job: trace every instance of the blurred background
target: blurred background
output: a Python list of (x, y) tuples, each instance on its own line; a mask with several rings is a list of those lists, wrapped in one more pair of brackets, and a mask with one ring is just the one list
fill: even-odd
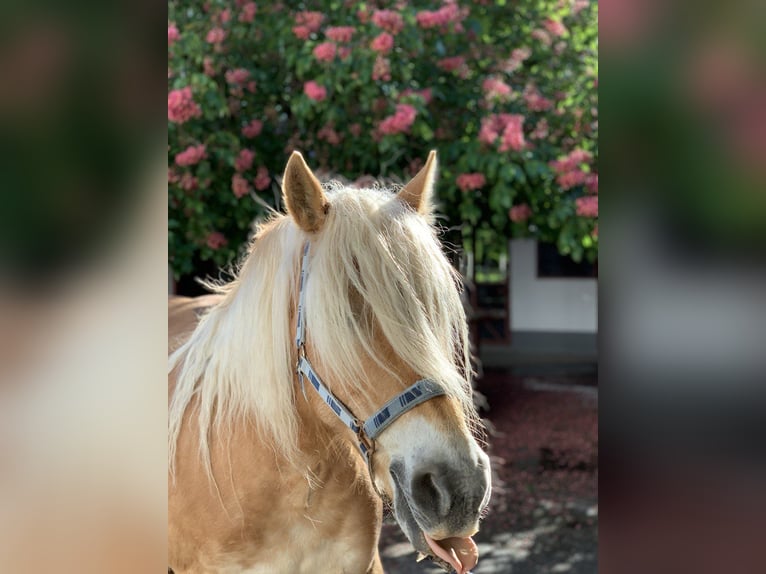
[[(475, 327), (485, 372), (477, 387), (487, 397), (501, 491), (487, 523), (486, 551), (478, 572), (595, 570), (595, 520), (599, 526), (598, 565), (604, 572), (760, 572), (766, 511), (763, 450), (765, 275), (763, 244), (766, 173), (764, 10), (758, 2), (624, 1), (579, 3), (483, 2), (383, 4), (354, 5), (285, 2), (281, 13), (264, 3), (232, 5), (117, 3), (4, 3), (0, 27), (0, 423), (0, 565), (2, 571), (146, 572), (165, 569), (166, 305), (169, 286), (182, 292), (195, 273), (208, 274), (236, 257), (262, 201), (272, 205), (288, 145), (312, 151), (311, 167), (351, 182), (364, 175), (395, 181), (409, 176), (408, 163), (434, 147), (443, 159), (439, 188), (445, 240), (463, 255), (456, 262), (474, 284)], [(239, 42), (285, 47), (296, 59), (265, 78), (261, 55), (239, 52)], [(540, 277), (540, 262), (555, 260), (599, 275), (597, 323), (593, 277)], [(597, 468), (578, 437), (595, 437), (595, 403), (599, 404), (598, 512), (592, 510)], [(329, 115), (329, 102), (359, 99), (358, 120), (350, 123)], [(607, 174), (606, 228), (598, 229), (597, 174)], [(386, 539), (386, 559), (399, 568), (412, 558), (397, 539)], [(284, 27), (258, 39), (258, 16)], [(203, 214), (185, 214), (181, 204), (204, 196)], [(596, 97), (599, 105), (584, 106), (579, 128), (570, 106)], [(365, 91), (386, 86), (383, 101), (374, 109)], [(379, 8), (403, 15), (401, 30), (395, 17), (371, 19)], [(600, 14), (598, 66), (591, 27)], [(281, 124), (313, 140), (290, 142)], [(524, 274), (513, 266), (526, 260), (526, 288), (513, 285)], [(354, 26), (347, 54), (347, 31), (327, 32), (330, 26)], [(359, 154), (342, 151), (351, 137), (358, 138)], [(532, 314), (513, 299), (526, 291)], [(377, 80), (353, 80), (353, 67)], [(220, 219), (228, 201), (238, 217)], [(601, 379), (594, 383), (597, 339)], [(205, 56), (217, 67), (205, 75)], [(596, 128), (605, 114), (606, 135)]]

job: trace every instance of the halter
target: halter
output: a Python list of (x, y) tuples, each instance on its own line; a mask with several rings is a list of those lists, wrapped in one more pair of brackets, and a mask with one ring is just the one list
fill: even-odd
[(445, 390), (435, 381), (427, 379), (421, 379), (395, 397), (362, 423), (324, 384), (314, 370), (306, 355), (305, 348), (305, 332), (306, 328), (305, 307), (305, 290), (310, 242), (304, 244), (300, 279), (298, 312), (296, 334), (296, 346), (298, 350), (298, 358), (296, 370), (305, 397), (304, 378), (308, 379), (323, 401), (345, 425), (356, 435), (359, 448), (365, 459), (372, 478), (372, 458), (375, 451), (375, 439), (391, 424), (403, 414), (429, 399), (445, 394)]

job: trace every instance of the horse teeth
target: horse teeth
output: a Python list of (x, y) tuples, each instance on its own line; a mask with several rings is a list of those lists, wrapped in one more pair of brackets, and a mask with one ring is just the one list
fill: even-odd
[(427, 556), (422, 553), (419, 552), (417, 553), (416, 562), (420, 562), (426, 558)]

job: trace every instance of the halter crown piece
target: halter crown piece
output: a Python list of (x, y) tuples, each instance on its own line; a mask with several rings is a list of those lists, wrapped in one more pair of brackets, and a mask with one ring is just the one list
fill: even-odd
[(298, 351), (298, 359), (296, 368), (302, 390), (305, 397), (304, 378), (307, 378), (322, 399), (342, 422), (357, 436), (358, 445), (371, 471), (371, 460), (374, 453), (376, 437), (399, 417), (416, 406), (430, 399), (445, 394), (445, 390), (435, 381), (427, 379), (421, 379), (388, 402), (363, 423), (325, 386), (314, 370), (305, 353), (305, 336), (306, 324), (305, 297), (308, 259), (310, 244), (308, 240), (304, 245), (301, 268), (296, 336), (296, 344)]

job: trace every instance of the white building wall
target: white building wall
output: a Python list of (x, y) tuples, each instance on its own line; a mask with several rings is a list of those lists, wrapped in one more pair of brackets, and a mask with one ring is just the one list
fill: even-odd
[(596, 333), (598, 329), (597, 304), (597, 280), (593, 278), (537, 278), (537, 250), (536, 241), (531, 239), (515, 239), (510, 242), (510, 271), (511, 331), (530, 331)]

